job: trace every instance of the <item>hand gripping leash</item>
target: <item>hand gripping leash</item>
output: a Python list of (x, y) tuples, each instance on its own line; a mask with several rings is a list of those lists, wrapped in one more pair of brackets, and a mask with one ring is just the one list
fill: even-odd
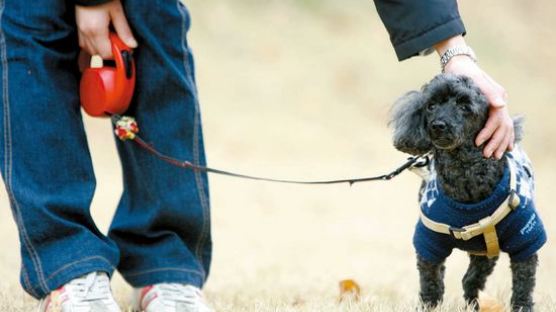
[(83, 74), (80, 87), (81, 103), (86, 113), (94, 117), (110, 117), (115, 128), (114, 132), (118, 138), (124, 141), (129, 140), (133, 141), (141, 147), (158, 158), (174, 166), (185, 169), (251, 180), (291, 184), (314, 185), (347, 184), (352, 185), (356, 183), (375, 181), (386, 181), (392, 179), (407, 169), (426, 166), (430, 160), (428, 154), (411, 157), (399, 167), (389, 173), (372, 177), (315, 181), (302, 181), (270, 178), (241, 174), (208, 167), (173, 158), (157, 150), (153, 145), (146, 142), (138, 135), (139, 129), (136, 119), (126, 116), (121, 116), (128, 108), (132, 97), (135, 84), (135, 67), (132, 56), (132, 50), (125, 45), (113, 32), (110, 36), (115, 66), (104, 66), (100, 68), (87, 68)]
[(127, 110), (134, 92), (135, 80), (135, 67), (132, 56), (132, 50), (124, 44), (122, 40), (115, 34), (111, 32), (110, 37), (114, 62), (104, 61), (102, 67), (96, 68), (90, 67), (85, 69), (82, 75), (80, 86), (80, 95), (81, 103), (86, 113), (94, 117), (106, 117), (112, 114), (122, 114)]

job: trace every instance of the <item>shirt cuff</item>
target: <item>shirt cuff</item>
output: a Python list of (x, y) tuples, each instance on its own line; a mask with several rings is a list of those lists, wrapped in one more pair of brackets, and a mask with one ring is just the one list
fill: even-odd
[(425, 51), (431, 53), (430, 48), (439, 42), (458, 35), (465, 35), (465, 28), (461, 19), (458, 17), (438, 26), (435, 27), (419, 35), (394, 46), (397, 56), (400, 61), (422, 53)]
[(423, 50), (418, 53), (419, 56), (427, 56), (434, 52), (435, 51), (434, 47), (430, 47), (428, 48)]
[(111, 1), (113, 0), (73, 0), (75, 4), (75, 5), (88, 6), (93, 6), (100, 5)]

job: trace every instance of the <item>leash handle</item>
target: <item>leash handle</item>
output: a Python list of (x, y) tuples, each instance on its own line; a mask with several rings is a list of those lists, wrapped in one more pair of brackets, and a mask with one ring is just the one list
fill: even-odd
[(132, 98), (134, 90), (136, 77), (134, 61), (132, 55), (132, 49), (126, 46), (124, 42), (114, 33), (109, 34), (114, 60), (114, 62), (104, 62), (102, 67), (98, 68), (89, 67), (85, 69), (82, 75), (80, 83), (80, 101), (86, 113), (95, 117), (105, 117), (111, 114), (123, 114), (128, 108)]

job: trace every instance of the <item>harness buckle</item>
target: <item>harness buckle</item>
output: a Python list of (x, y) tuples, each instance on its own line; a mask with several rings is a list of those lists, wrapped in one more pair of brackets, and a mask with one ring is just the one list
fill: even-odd
[(463, 239), (463, 233), (467, 232), (466, 231), (466, 230), (462, 228), (454, 227), (450, 226), (449, 229), (450, 234), (453, 238), (458, 239)]
[(474, 227), (471, 228), (467, 227), (463, 228), (451, 227), (449, 228), (450, 234), (455, 239), (467, 241), (471, 239), (477, 235), (477, 231), (481, 229), (480, 228)]
[(517, 209), (520, 206), (521, 200), (519, 196), (515, 190), (511, 190), (509, 196), (508, 204), (510, 208), (512, 211)]

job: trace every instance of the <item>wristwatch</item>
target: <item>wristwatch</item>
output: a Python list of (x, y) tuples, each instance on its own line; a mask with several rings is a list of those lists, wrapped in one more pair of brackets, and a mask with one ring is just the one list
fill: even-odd
[(475, 54), (471, 47), (464, 45), (460, 46), (456, 46), (448, 49), (441, 55), (440, 61), (442, 72), (444, 72), (445, 67), (448, 63), (454, 56), (461, 55), (465, 55), (472, 59), (474, 62), (478, 62)]

